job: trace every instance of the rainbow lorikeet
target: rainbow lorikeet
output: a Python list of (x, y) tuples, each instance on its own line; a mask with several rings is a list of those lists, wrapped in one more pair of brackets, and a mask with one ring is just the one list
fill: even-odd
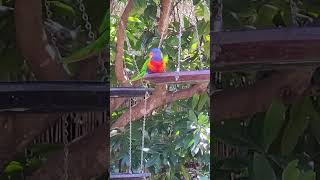
[(166, 71), (166, 65), (168, 61), (168, 56), (163, 56), (162, 52), (157, 48), (153, 48), (149, 54), (149, 58), (143, 65), (143, 66), (140, 71), (140, 74), (131, 80), (134, 81), (139, 80), (139, 79), (144, 77), (146, 73), (147, 74), (158, 73), (162, 73)]

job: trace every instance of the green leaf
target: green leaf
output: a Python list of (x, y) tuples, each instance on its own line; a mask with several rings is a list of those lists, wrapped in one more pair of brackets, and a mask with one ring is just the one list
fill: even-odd
[(12, 161), (8, 164), (10, 165), (7, 165), (4, 171), (4, 173), (10, 174), (13, 173), (20, 172), (24, 169), (23, 168), (20, 162), (14, 161)]
[(268, 4), (264, 4), (259, 10), (258, 12), (258, 16), (256, 21), (256, 25), (265, 26), (274, 25), (273, 22), (274, 15), (275, 16), (276, 16), (279, 10), (278, 8), (272, 5)]
[(275, 173), (268, 161), (264, 156), (256, 152), (254, 154), (253, 163), (253, 167), (254, 175), (255, 179), (260, 180), (277, 180)]
[(203, 20), (200, 20), (197, 25), (198, 30), (198, 34), (200, 38), (201, 36), (209, 34), (210, 30), (210, 23), (207, 22)]
[(229, 11), (227, 13), (226, 11), (225, 14), (223, 14), (224, 21), (223, 22), (224, 24), (222, 25), (226, 28), (235, 28), (241, 26), (241, 22), (237, 14), (233, 12)]
[(319, 144), (320, 142), (320, 116), (319, 112), (316, 111), (312, 105), (312, 109), (310, 109), (312, 112), (312, 116), (310, 120), (311, 131), (314, 136)]
[(192, 107), (194, 110), (197, 105), (200, 97), (198, 94), (194, 94), (196, 95), (193, 95), (192, 102)]
[(256, 149), (256, 147), (253, 143), (248, 137), (244, 135), (242, 126), (240, 126), (239, 119), (232, 121), (225, 121), (223, 125), (217, 122), (213, 122), (214, 132), (214, 137), (218, 139), (227, 144), (241, 147), (248, 148)]
[(253, 5), (253, 1), (251, 0), (237, 0), (239, 1), (231, 0), (223, 0), (223, 4), (224, 8), (223, 6), (224, 9), (233, 11), (237, 13), (243, 13), (249, 11), (251, 10), (249, 9), (251, 9)]
[(299, 160), (294, 160), (290, 162), (289, 162), (287, 166), (284, 170), (282, 174), (282, 180), (299, 180), (300, 172), (298, 168), (297, 168)]
[(87, 46), (75, 52), (71, 55), (69, 57), (63, 58), (63, 60), (62, 62), (66, 64), (72, 63), (84, 60), (86, 60), (86, 58), (91, 56), (92, 55), (100, 53), (106, 46), (107, 40), (107, 32), (105, 31), (98, 39), (91, 43)]
[(281, 154), (286, 155), (290, 154), (295, 147), (297, 143), (299, 138), (302, 134), (307, 126), (310, 119), (312, 115), (312, 111), (309, 110), (313, 107), (311, 101), (309, 97), (305, 97), (305, 98), (299, 100), (295, 103), (293, 105), (291, 109), (290, 110), (290, 119), (284, 131), (284, 132), (281, 143)]
[(32, 158), (27, 160), (26, 167), (28, 167), (28, 170), (35, 170), (41, 166), (42, 165), (42, 161), (38, 158), (34, 157)]
[(223, 163), (221, 167), (222, 170), (233, 170), (231, 171), (238, 170), (236, 171), (242, 170), (246, 168), (247, 168), (247, 163), (242, 159), (236, 158), (232, 158), (234, 159), (225, 159), (224, 158)]
[(207, 93), (204, 93), (200, 95), (200, 99), (198, 105), (198, 111), (201, 111), (203, 107), (209, 99), (209, 97)]
[(133, 0), (133, 8), (130, 14), (133, 15), (139, 15), (143, 14), (145, 9), (147, 5), (147, 1), (145, 0)]
[(198, 116), (198, 124), (204, 127), (208, 124), (208, 117), (206, 114), (205, 116), (203, 112), (201, 112)]
[(311, 170), (308, 171), (304, 173), (300, 176), (300, 180), (316, 180), (316, 173)]
[(264, 130), (263, 132), (264, 126), (264, 121), (263, 121), (265, 117), (265, 113), (264, 112), (260, 112), (253, 115), (250, 119), (250, 121), (247, 128), (249, 136), (251, 137), (253, 142), (256, 144), (257, 144), (262, 147), (264, 147), (264, 136)]
[(189, 119), (194, 122), (196, 122), (197, 121), (197, 117), (193, 110), (189, 110)]
[(284, 122), (285, 118), (286, 107), (281, 103), (275, 100), (274, 100), (266, 113), (266, 115), (264, 121), (264, 142), (266, 150), (267, 150), (274, 140), (278, 135)]
[(151, 159), (148, 160), (145, 165), (146, 168), (150, 167), (158, 163), (160, 163), (160, 154), (156, 153), (157, 154), (153, 154)]
[(188, 171), (184, 165), (181, 165), (180, 168), (181, 171), (180, 171), (182, 175), (185, 180), (190, 180), (190, 177)]
[(197, 5), (200, 1), (201, 0), (193, 0), (193, 5)]
[(108, 11), (107, 14), (106, 12), (103, 20), (99, 28), (99, 34), (103, 34), (106, 30), (107, 32), (108, 25), (110, 21), (110, 19), (108, 15)]
[(74, 17), (75, 13), (75, 12), (72, 6), (69, 5), (60, 1), (50, 1), (50, 4), (54, 4), (52, 5), (56, 7), (54, 8), (57, 8), (57, 10), (61, 16), (61, 14), (69, 15), (73, 15)]

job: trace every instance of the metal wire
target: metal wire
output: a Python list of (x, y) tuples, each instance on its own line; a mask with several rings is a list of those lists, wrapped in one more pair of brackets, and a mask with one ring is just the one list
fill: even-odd
[[(69, 134), (67, 129), (68, 125), (67, 116), (64, 116), (62, 117), (63, 121), (63, 135), (64, 153), (64, 179), (67, 180), (69, 179), (68, 168), (69, 170), (68, 158), (69, 154), (68, 143), (68, 134)], [(50, 4), (49, 1), (45, 0), (44, 2), (46, 10), (47, 19), (51, 21), (52, 17), (53, 14), (50, 8)], [(58, 48), (57, 49), (56, 43), (56, 39), (53, 33), (51, 31), (50, 35), (52, 44), (55, 49), (59, 60), (62, 58)]]
[[(48, 20), (52, 20), (52, 16), (53, 14), (50, 8), (50, 4), (48, 0), (45, 0), (45, 4), (44, 2), (45, 5), (47, 18)], [(58, 48), (56, 46), (56, 38), (52, 32), (50, 32), (51, 42), (56, 50), (58, 50)]]
[(299, 11), (299, 9), (295, 0), (290, 0), (289, 3), (290, 3), (291, 15), (294, 26), (299, 26), (298, 22), (297, 15)]
[(129, 168), (129, 173), (132, 174), (132, 100), (134, 99), (130, 98), (129, 111), (129, 166), (128, 170)]
[(181, 46), (182, 30), (182, 21), (181, 16), (183, 16), (178, 14), (179, 20), (179, 28), (178, 43), (179, 41), (178, 47), (178, 51), (177, 68), (176, 72), (178, 72), (176, 76), (175, 75), (175, 80), (178, 81), (179, 77), (180, 67), (181, 51)]
[(144, 171), (144, 153), (143, 155), (144, 146), (145, 130), (145, 125), (147, 113), (147, 100), (149, 97), (149, 93), (146, 91), (144, 98), (144, 110), (145, 110), (143, 118), (142, 134), (141, 150), (141, 154), (140, 163), (141, 167), (140, 168), (140, 172), (143, 173)]
[(68, 161), (69, 150), (68, 149), (68, 128), (67, 130), (68, 125), (69, 125), (67, 120), (67, 116), (63, 116), (63, 130), (64, 134), (63, 135), (64, 151), (64, 179), (67, 180), (69, 179), (68, 172), (69, 168)]
[(50, 9), (50, 2), (49, 4), (48, 0), (43, 1), (46, 3), (44, 3), (45, 5), (47, 18), (50, 19), (52, 18), (52, 11)]

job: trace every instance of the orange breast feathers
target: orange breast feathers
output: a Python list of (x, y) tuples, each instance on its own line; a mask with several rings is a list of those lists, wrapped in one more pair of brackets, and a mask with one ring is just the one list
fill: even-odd
[(155, 61), (150, 60), (148, 64), (147, 65), (148, 69), (148, 73), (158, 73), (165, 72), (166, 66), (166, 65), (162, 60), (161, 62)]

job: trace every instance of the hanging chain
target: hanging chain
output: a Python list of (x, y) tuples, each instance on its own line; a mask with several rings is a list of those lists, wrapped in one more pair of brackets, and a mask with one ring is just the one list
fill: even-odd
[(87, 15), (85, 7), (83, 1), (84, 0), (77, 0), (79, 4), (79, 8), (82, 13), (82, 18), (85, 22), (85, 27), (88, 32), (88, 35), (92, 42), (95, 38), (95, 35), (93, 31), (92, 30), (92, 26), (90, 22), (89, 23), (88, 13)]
[(129, 173), (132, 174), (132, 100), (134, 99), (130, 98), (129, 111)]
[(178, 46), (178, 58), (177, 62), (178, 60), (177, 68), (177, 72), (180, 72), (180, 65), (181, 51), (181, 44), (182, 30), (182, 25), (181, 16), (179, 16), (179, 28), (178, 43), (179, 43)]
[[(179, 27), (178, 42), (178, 57), (177, 62), (178, 60), (177, 68), (176, 72), (178, 72), (179, 74), (180, 70), (180, 66), (181, 52), (181, 46), (182, 30), (182, 22), (181, 18), (182, 14), (180, 16), (178, 13), (179, 21)], [(180, 75), (176, 74), (175, 79), (177, 82), (179, 78), (179, 76)]]
[[(50, 8), (50, 2), (47, 0), (43, 1), (46, 3), (44, 3), (45, 5), (47, 18), (48, 20), (52, 20), (52, 16), (53, 14)], [(57, 41), (55, 36), (52, 31), (51, 33), (50, 31), (51, 42), (55, 49), (58, 50), (57, 46), (56, 45), (56, 41)]]
[(50, 9), (50, 4), (48, 0), (43, 1), (46, 3), (44, 3), (45, 5), (47, 18), (50, 19), (52, 18), (52, 14), (53, 14), (51, 10)]
[(299, 11), (299, 8), (298, 8), (296, 0), (291, 0), (289, 1), (290, 5), (291, 13), (292, 21), (294, 25), (295, 26), (299, 26), (298, 21), (297, 15)]
[(143, 155), (144, 145), (145, 131), (145, 127), (147, 112), (147, 99), (149, 98), (149, 94), (147, 90), (145, 93), (144, 100), (144, 110), (145, 110), (143, 118), (142, 134), (141, 150), (141, 154), (140, 165), (141, 165), (140, 170), (142, 174), (144, 171), (144, 155), (143, 157), (144, 153)]
[(69, 136), (68, 130), (67, 128), (69, 124), (68, 125), (67, 117), (65, 116), (63, 116), (63, 129), (64, 135), (63, 135), (64, 151), (64, 179), (67, 180), (68, 180), (68, 171), (69, 167), (68, 166), (68, 157), (69, 153), (68, 146), (68, 134)]
[[(67, 129), (68, 125), (67, 117), (65, 116), (62, 117), (63, 123), (63, 135), (64, 153), (64, 179), (67, 180), (68, 180), (69, 176), (68, 175), (69, 164), (68, 163), (68, 157), (69, 153), (68, 146), (68, 138), (67, 140), (68, 134), (69, 134)], [(47, 19), (50, 20), (52, 19), (52, 16), (53, 14), (50, 8), (50, 4), (48, 0), (45, 0), (44, 2), (46, 10)], [(52, 32), (50, 33), (51, 41), (51, 42), (54, 48), (55, 48), (58, 55), (59, 61), (61, 58), (61, 56), (59, 50), (56, 45), (56, 38)]]

